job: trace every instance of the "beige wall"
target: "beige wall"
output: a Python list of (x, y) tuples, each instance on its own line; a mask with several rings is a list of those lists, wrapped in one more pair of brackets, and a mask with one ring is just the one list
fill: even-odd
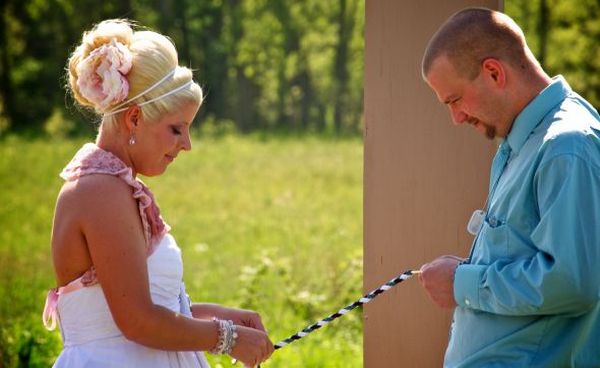
[[(483, 206), (489, 179), (489, 167), (496, 146), (471, 128), (453, 126), (445, 107), (440, 104), (420, 77), (420, 60), (427, 42), (438, 27), (449, 15), (465, 6), (475, 5), (500, 8), (500, 1), (432, 0), (409, 1), (389, 0), (366, 0), (365, 74), (364, 231), (364, 291), (369, 291), (406, 270), (419, 267), (424, 263), (442, 254), (467, 255), (472, 238), (464, 229), (472, 211)], [(433, 306), (415, 279), (399, 285), (364, 307), (364, 367), (438, 367), (442, 364), (451, 313)]]

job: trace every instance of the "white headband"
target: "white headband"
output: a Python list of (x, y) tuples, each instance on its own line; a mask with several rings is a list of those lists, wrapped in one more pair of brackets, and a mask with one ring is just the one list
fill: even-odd
[[(109, 116), (127, 110), (130, 106), (122, 107), (129, 103), (148, 93), (157, 87), (174, 74), (176, 70), (176, 68), (170, 72), (154, 84), (131, 98), (124, 101), (118, 105), (114, 107), (111, 111), (104, 113), (104, 116)], [(187, 87), (193, 83), (193, 80), (191, 80), (186, 83), (164, 94), (139, 104), (136, 106), (143, 106), (173, 94)]]

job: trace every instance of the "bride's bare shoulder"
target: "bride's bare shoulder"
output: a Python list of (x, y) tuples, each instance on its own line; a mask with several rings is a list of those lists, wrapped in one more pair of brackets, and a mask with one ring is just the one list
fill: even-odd
[(132, 193), (132, 187), (119, 177), (113, 175), (99, 174), (92, 174), (81, 177), (76, 180), (65, 182), (60, 191), (57, 201), (57, 209), (64, 207), (71, 211), (87, 213), (91, 211), (114, 208), (120, 208), (124, 206), (130, 206), (135, 203)]

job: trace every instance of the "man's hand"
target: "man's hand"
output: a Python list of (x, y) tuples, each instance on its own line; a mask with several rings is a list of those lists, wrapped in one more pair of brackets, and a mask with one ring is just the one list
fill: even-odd
[(457, 305), (454, 299), (454, 291), (453, 284), (455, 271), (458, 265), (463, 259), (455, 256), (447, 255), (438, 258), (429, 263), (425, 264), (420, 268), (421, 272), (418, 277), (420, 282), (427, 292), (429, 297), (434, 303), (443, 308), (453, 308)]

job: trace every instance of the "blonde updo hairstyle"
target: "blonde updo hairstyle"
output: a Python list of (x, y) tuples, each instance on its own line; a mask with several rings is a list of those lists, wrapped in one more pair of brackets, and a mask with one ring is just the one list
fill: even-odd
[[(75, 49), (68, 62), (69, 88), (74, 98), (81, 106), (92, 109), (100, 115), (104, 115), (101, 129), (115, 129), (121, 113), (109, 114), (119, 105), (149, 88), (175, 69), (174, 74), (148, 92), (120, 107), (133, 106), (163, 95), (191, 81), (193, 77), (192, 71), (185, 67), (178, 66), (178, 56), (174, 45), (170, 39), (158, 33), (147, 30), (134, 31), (132, 22), (127, 20), (117, 19), (103, 21), (90, 30), (84, 33), (81, 44)], [(77, 67), (93, 51), (114, 41), (121, 42), (132, 54), (131, 70), (124, 76), (129, 84), (129, 90), (126, 98), (122, 101), (109, 106), (104, 110), (84, 97), (79, 89)], [(165, 97), (140, 107), (143, 121), (157, 122), (162, 115), (176, 111), (187, 103), (201, 104), (203, 99), (202, 88), (193, 81), (189, 86)]]

